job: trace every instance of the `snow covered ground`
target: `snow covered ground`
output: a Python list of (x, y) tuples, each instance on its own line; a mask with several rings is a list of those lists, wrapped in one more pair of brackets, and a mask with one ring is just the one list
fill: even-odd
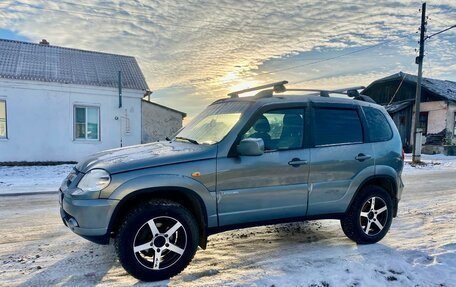
[(153, 283), (139, 282), (127, 274), (115, 259), (113, 247), (93, 244), (71, 233), (60, 221), (56, 196), (45, 194), (37, 195), (0, 197), (0, 278), (0, 286), (167, 286), (386, 286), (455, 286), (456, 278), (456, 188), (453, 171), (452, 170), (414, 173), (404, 176), (406, 186), (400, 206), (399, 216), (394, 220), (390, 232), (380, 243), (372, 245), (357, 245), (346, 238), (340, 228), (338, 221), (330, 220), (268, 226), (227, 232), (211, 236), (207, 250), (199, 250), (190, 266), (183, 273), (168, 281)]
[(31, 193), (57, 191), (62, 182), (74, 166), (74, 165), (68, 165), (44, 166), (0, 166), (0, 194)]
[[(222, 286), (448, 286), (456, 286), (456, 157), (424, 156), (424, 160), (429, 165), (414, 167), (406, 165), (403, 178), (406, 186), (400, 206), (398, 217), (394, 219), (390, 232), (381, 242), (371, 245), (357, 245), (344, 236), (338, 221), (326, 220), (260, 227), (226, 232), (210, 237), (207, 250), (199, 250), (189, 267), (180, 274), (168, 281), (153, 283), (139, 282), (125, 272), (115, 258), (113, 247), (96, 245), (77, 236), (64, 227), (59, 217), (57, 199), (51, 194), (0, 197), (0, 286)], [(7, 190), (26, 186), (30, 190), (41, 190), (45, 185), (57, 187), (72, 166), (61, 166), (61, 168), (21, 168), (16, 169), (0, 168), (0, 189)], [(32, 178), (30, 170), (37, 174), (55, 175), (55, 180), (37, 177), (29, 183), (17, 179), (23, 177)], [(5, 175), (12, 175), (17, 180), (5, 179)]]

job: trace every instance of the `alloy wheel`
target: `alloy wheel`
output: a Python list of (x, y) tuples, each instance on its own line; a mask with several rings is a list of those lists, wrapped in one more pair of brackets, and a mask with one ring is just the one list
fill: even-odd
[(374, 236), (380, 233), (384, 228), (387, 222), (388, 218), (388, 210), (387, 206), (385, 202), (382, 198), (378, 197), (371, 197), (362, 206), (359, 219), (361, 227), (364, 233), (369, 236)]
[(182, 256), (187, 246), (187, 234), (185, 229), (181, 222), (174, 218), (166, 216), (159, 216), (151, 219), (141, 226), (135, 236), (133, 243), (133, 251), (138, 262), (146, 268), (154, 270), (163, 270), (175, 264)]

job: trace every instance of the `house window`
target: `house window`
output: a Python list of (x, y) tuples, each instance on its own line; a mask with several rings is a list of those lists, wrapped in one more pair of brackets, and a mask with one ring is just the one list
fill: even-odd
[(74, 140), (99, 140), (100, 138), (99, 133), (100, 135), (99, 117), (100, 113), (99, 112), (99, 107), (83, 106), (74, 106)]
[(420, 112), (419, 121), (419, 128), (423, 129), (422, 130), (422, 134), (425, 135), (427, 134), (428, 124), (428, 112)]
[(6, 109), (6, 101), (2, 100), (0, 100), (0, 139), (6, 139), (7, 137), (7, 126)]

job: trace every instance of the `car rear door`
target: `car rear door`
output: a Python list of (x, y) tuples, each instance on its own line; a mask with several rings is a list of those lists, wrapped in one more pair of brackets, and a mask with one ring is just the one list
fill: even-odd
[(374, 157), (372, 144), (365, 141), (362, 110), (355, 104), (325, 104), (319, 103), (313, 105), (311, 114), (312, 130), (312, 147), (310, 151), (310, 158), (311, 164), (309, 178), (309, 202), (307, 215), (311, 216), (316, 215), (341, 213), (345, 211), (352, 197), (348, 192), (352, 184), (364, 174), (374, 174)]
[(259, 156), (238, 156), (222, 157), (217, 159), (217, 189), (219, 224), (221, 226), (241, 224), (252, 222), (259, 222), (285, 218), (305, 216), (307, 205), (307, 185), (309, 168), (308, 164), (310, 155), (309, 150), (306, 146), (309, 138), (303, 136), (306, 132), (306, 116), (305, 107), (292, 108), (278, 108), (259, 113), (254, 121), (246, 126), (240, 134), (238, 139), (250, 137), (261, 138), (265, 141), (265, 153)]

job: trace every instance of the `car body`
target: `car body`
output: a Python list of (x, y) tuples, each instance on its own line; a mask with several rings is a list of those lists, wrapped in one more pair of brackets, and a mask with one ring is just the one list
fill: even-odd
[[(244, 227), (284, 222), (315, 219), (336, 219), (347, 220), (349, 212), (365, 189), (380, 188), (389, 198), (378, 197), (376, 202), (391, 200), (391, 207), (381, 207), (388, 211), (390, 217), (396, 216), (403, 187), (401, 176), (403, 165), (403, 154), (400, 136), (392, 120), (382, 107), (373, 103), (342, 98), (301, 95), (231, 98), (216, 101), (189, 125), (190, 132), (204, 139), (206, 129), (221, 131), (216, 140), (197, 143), (191, 139), (179, 136), (189, 134), (185, 128), (172, 140), (105, 151), (91, 156), (77, 164), (62, 184), (60, 191), (61, 216), (64, 222), (73, 232), (96, 243), (107, 244), (118, 235), (119, 228), (134, 208), (152, 200), (176, 203), (188, 211), (197, 228), (197, 244), (205, 249), (208, 236), (217, 232)], [(82, 179), (90, 172), (102, 172), (101, 181), (109, 179), (109, 183), (100, 190), (85, 191), (80, 188)], [(367, 237), (361, 240), (354, 239), (351, 232), (353, 224), (345, 223), (344, 230), (349, 237), (360, 243), (369, 243), (369, 233), (371, 223), (361, 223), (360, 229), (367, 229)], [(159, 275), (144, 276), (126, 267), (134, 276), (143, 280), (159, 280), (179, 273), (174, 271)], [(376, 211), (368, 215), (359, 208), (358, 213), (375, 226)], [(227, 113), (211, 118), (212, 114), (225, 109)], [(222, 123), (216, 122), (218, 116), (228, 118)], [(373, 242), (380, 240), (385, 234), (381, 233)]]

